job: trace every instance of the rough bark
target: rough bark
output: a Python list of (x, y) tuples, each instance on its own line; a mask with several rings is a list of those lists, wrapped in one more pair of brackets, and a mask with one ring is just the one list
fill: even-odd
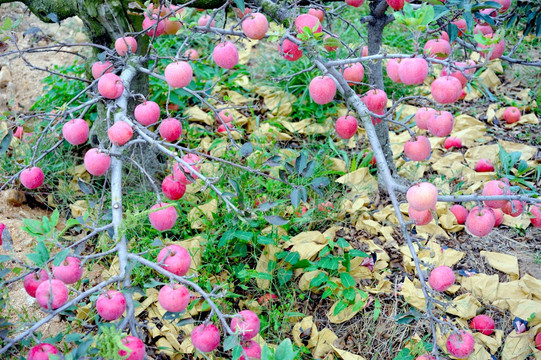
[[(370, 9), (370, 14), (372, 18), (367, 24), (368, 40), (368, 49), (369, 55), (378, 54), (382, 45), (383, 31), (388, 22), (388, 17), (385, 13), (387, 8), (387, 4), (385, 0), (372, 0), (369, 5)], [(379, 141), (381, 145), (388, 165), (394, 178), (397, 172), (389, 139), (389, 127), (387, 122), (383, 121), (375, 126)], [(379, 89), (384, 90), (382, 63), (381, 59), (376, 61), (368, 63), (370, 84)]]

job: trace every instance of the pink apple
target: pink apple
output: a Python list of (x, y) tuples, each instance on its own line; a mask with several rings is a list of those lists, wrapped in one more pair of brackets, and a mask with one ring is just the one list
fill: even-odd
[(446, 343), (446, 347), (450, 355), (454, 356), (455, 358), (464, 359), (468, 357), (472, 353), (474, 349), (475, 341), (472, 335), (468, 332), (462, 330), (457, 333), (451, 334), (448, 338)]
[(187, 307), (190, 301), (190, 295), (189, 291), (185, 286), (178, 284), (174, 284), (173, 286), (169, 285), (166, 285), (161, 288), (158, 295), (158, 299), (161, 306), (166, 310), (172, 312), (179, 312), (184, 311)]
[(521, 116), (520, 111), (518, 108), (514, 107), (509, 107), (507, 108), (506, 108), (503, 114), (503, 118), (508, 124), (514, 123), (519, 121)]
[[(249, 360), (257, 360), (261, 359), (261, 347), (256, 341), (252, 340), (242, 343), (242, 347), (248, 357)], [(240, 360), (245, 360), (244, 355), (241, 355), (239, 359)]]
[(537, 205), (535, 205), (531, 207), (530, 210), (531, 215), (530, 220), (531, 223), (534, 227), (541, 228), (541, 206)]
[(348, 81), (348, 85), (353, 85), (353, 83), (361, 83), (364, 77), (364, 68), (362, 64), (360, 63), (355, 63), (350, 66), (346, 67), (343, 71), (343, 76), (346, 81)]
[(484, 159), (481, 159), (476, 163), (475, 168), (474, 168), (476, 172), (490, 172), (494, 171), (494, 167), (491, 161), (488, 159), (482, 158)]
[(442, 33), (439, 38), (439, 39), (444, 40), (449, 42), (450, 40), (447, 32), (446, 31), (442, 31)]
[(416, 360), (436, 360), (436, 358), (430, 355), (425, 354), (425, 355), (418, 356), (418, 357), (414, 359)]
[(111, 162), (111, 158), (107, 155), (96, 148), (92, 148), (86, 152), (84, 159), (84, 164), (87, 171), (92, 175), (97, 176), (101, 176), (105, 174), (109, 168)]
[(324, 12), (323, 10), (311, 8), (311, 9), (308, 10), (308, 14), (314, 16), (319, 19), (320, 22), (323, 22), (324, 18)]
[(430, 57), (434, 57), (441, 60), (447, 58), (451, 52), (451, 46), (449, 42), (445, 40), (439, 39), (434, 39), (427, 41), (424, 47), (424, 54)]
[(495, 222), (494, 226), (496, 227), (502, 224), (504, 215), (502, 210), (498, 208), (496, 208), (492, 209), (495, 218)]
[[(484, 58), (485, 57), (489, 54), (490, 54), (489, 60), (492, 60), (500, 58), (503, 54), (505, 50), (506, 44), (505, 40), (502, 36), (502, 39), (496, 44), (486, 45), (478, 44), (478, 46), (481, 50), (481, 54)], [(488, 34), (484, 36), (487, 38), (492, 38), (494, 34)]]
[(361, 54), (362, 52), (362, 57), (365, 57), (369, 55), (369, 53), (368, 46), (363, 46), (362, 49)]
[[(442, 77), (448, 76), (454, 77), (460, 81), (462, 87), (463, 87), (467, 84), (468, 80), (463, 73), (468, 73), (469, 71), (465, 69), (461, 71), (462, 70), (458, 70), (453, 72), (449, 74), (446, 68), (444, 68), (441, 73)], [(455, 62), (455, 65), (460, 68), (464, 68), (464, 67), (468, 66), (468, 64), (461, 62)]]
[(233, 43), (229, 41), (225, 41), (217, 45), (214, 49), (212, 54), (214, 62), (219, 66), (225, 69), (232, 69), (238, 63), (239, 59), (238, 51), (236, 47)]
[(349, 139), (357, 132), (358, 123), (356, 118), (348, 115), (349, 116), (343, 116), (338, 118), (335, 125), (335, 129), (339, 137), (343, 139)]
[(206, 353), (211, 352), (217, 348), (220, 343), (220, 332), (214, 324), (202, 324), (193, 329), (191, 336), (191, 340), (194, 347), (201, 352)]
[(399, 66), (401, 59), (389, 59), (386, 66), (386, 70), (387, 74), (392, 81), (397, 83), (401, 83), (401, 80), (399, 74)]
[(39, 187), (43, 184), (44, 180), (44, 174), (40, 167), (32, 167), (26, 169), (21, 172), (19, 178), (23, 186), (29, 189), (35, 189)]
[(436, 79), (432, 82), (431, 87), (431, 93), (435, 101), (441, 104), (448, 104), (456, 102), (460, 98), (462, 91), (462, 85), (460, 81), (454, 77), (450, 76), (444, 76)]
[(494, 1), (499, 3), (503, 6), (498, 10), (499, 13), (503, 13), (507, 11), (509, 8), (511, 4), (511, 0), (494, 0)]
[(137, 50), (137, 43), (136, 39), (130, 36), (125, 36), (127, 37), (123, 37), (116, 39), (115, 44), (115, 49), (120, 56), (124, 56), (127, 54), (131, 53), (135, 53)]
[[(233, 125), (232, 125), (229, 123), (225, 123), (226, 125), (222, 124), (218, 126), (217, 131), (219, 133), (226, 133), (228, 128), (229, 129), (231, 130), (234, 129)], [(226, 127), (227, 126), (227, 129)]]
[(158, 255), (157, 262), (160, 263), (160, 266), (172, 273), (179, 276), (184, 276), (189, 270), (191, 263), (191, 257), (188, 251), (183, 247), (179, 245), (169, 245), (162, 249)]
[(216, 116), (216, 118), (219, 122), (230, 123), (234, 120), (233, 116), (232, 112), (231, 114), (228, 110), (222, 110), (218, 112), (218, 116)]
[(108, 99), (116, 99), (121, 96), (124, 90), (124, 86), (120, 77), (112, 73), (106, 73), (99, 78), (98, 83), (98, 90), (100, 95)]
[(467, 30), (467, 24), (465, 20), (466, 19), (458, 19), (458, 20), (451, 22), (455, 25), (456, 25), (459, 31), (458, 32), (458, 36), (462, 36)]
[(187, 59), (194, 60), (199, 59), (199, 53), (194, 49), (189, 49), (184, 52), (184, 57), (189, 58)]
[(406, 156), (410, 159), (414, 161), (422, 161), (426, 160), (430, 157), (431, 151), (431, 145), (429, 140), (424, 136), (417, 136), (417, 138), (409, 140), (405, 143), (404, 148), (404, 152)]
[(89, 125), (85, 120), (81, 119), (73, 119), (64, 124), (62, 130), (63, 136), (67, 142), (73, 145), (79, 145), (84, 143), (88, 140), (89, 132)]
[(103, 74), (107, 73), (111, 73), (114, 69), (114, 68), (111, 62), (107, 61), (103, 62), (102, 61), (98, 61), (98, 62), (93, 63), (91, 70), (94, 79), (96, 79), (100, 78)]
[(433, 269), (430, 273), (428, 278), (428, 282), (432, 289), (439, 292), (443, 292), (450, 288), (454, 284), (455, 280), (455, 276), (453, 271), (450, 267), (446, 266), (438, 266)]
[(114, 144), (121, 146), (125, 144), (132, 138), (133, 134), (133, 130), (131, 126), (127, 123), (123, 121), (117, 121), (109, 128), (107, 132), (109, 140)]
[(295, 19), (295, 23), (296, 29), (299, 34), (303, 33), (305, 27), (307, 27), (314, 33), (318, 33), (322, 31), (321, 23), (320, 22), (318, 18), (312, 15), (308, 14), (301, 14)]
[(28, 360), (46, 360), (53, 359), (52, 355), (54, 356), (54, 359), (63, 359), (63, 355), (54, 345), (47, 343), (42, 343), (31, 348), (26, 358)]
[(448, 136), (452, 131), (454, 123), (453, 117), (451, 113), (446, 111), (442, 111), (440, 112), (436, 112), (427, 122), (427, 127), (430, 132), (435, 136), (442, 137)]
[(449, 149), (453, 147), (460, 148), (462, 147), (462, 142), (460, 138), (451, 136), (447, 138), (446, 138), (444, 142), (444, 145), (445, 149)]
[[(192, 176), (196, 176), (192, 169), (194, 170), (198, 172), (200, 171), (200, 166), (195, 165), (197, 164), (201, 161), (199, 157), (200, 156), (198, 156), (194, 154), (187, 154), (181, 158), (181, 159), (191, 166), (189, 166), (182, 165), (182, 167), (186, 173), (190, 173)], [(191, 170), (190, 167), (192, 168)]]
[(398, 68), (398, 73), (401, 80), (405, 85), (415, 85), (422, 84), (426, 78), (428, 73), (428, 64), (426, 60), (422, 58), (406, 58), (401, 61)]
[(456, 219), (458, 224), (464, 224), (466, 221), (467, 217), (469, 213), (467, 209), (463, 206), (458, 204), (454, 204), (456, 205), (451, 206), (449, 210), (454, 215)]
[(83, 273), (83, 269), (81, 266), (81, 262), (79, 258), (67, 256), (64, 260), (59, 266), (52, 265), (52, 273), (55, 278), (62, 281), (66, 284), (73, 284), (80, 280)]
[(469, 232), (476, 236), (483, 237), (490, 233), (492, 229), (495, 225), (495, 218), (494, 213), (491, 208), (485, 207), (480, 209), (476, 205), (470, 212), (467, 217), (465, 225)]
[(111, 321), (115, 320), (121, 317), (125, 310), (126, 306), (126, 300), (124, 296), (121, 292), (114, 290), (108, 290), (106, 294), (101, 294), (98, 298), (96, 302), (96, 309), (98, 313), (104, 320)]
[(480, 24), (477, 24), (474, 28), (473, 33), (475, 34), (480, 33), (484, 35), (493, 34), (494, 30), (492, 28), (489, 24), (484, 25)]
[(386, 93), (382, 90), (378, 89), (370, 90), (365, 93), (365, 95), (361, 99), (368, 109), (370, 111), (374, 113), (382, 112), (386, 107), (388, 98)]
[(246, 6), (244, 12), (242, 12), (239, 8), (234, 7), (236, 8), (233, 8), (234, 11), (237, 16), (237, 17), (242, 18), (247, 15), (253, 12), (253, 11), (254, 10), (247, 7)]
[(238, 315), (233, 318), (231, 322), (231, 328), (234, 332), (239, 333), (243, 340), (249, 340), (255, 337), (259, 333), (260, 327), (260, 321), (257, 315), (253, 312), (249, 310), (243, 310), (238, 313)]
[(285, 39), (280, 47), (280, 44), (279, 47), (279, 51), (286, 60), (291, 61), (296, 61), (302, 57), (303, 55), (303, 51), (299, 49), (299, 45), (296, 44), (288, 39)]
[(152, 101), (144, 101), (144, 102), (136, 106), (134, 110), (134, 116), (137, 121), (146, 127), (155, 123), (159, 120), (161, 110), (158, 104)]
[(326, 104), (332, 101), (336, 93), (336, 86), (334, 81), (331, 77), (327, 76), (320, 76), (315, 78), (310, 82), (309, 89), (310, 96), (314, 102), (321, 105)]
[(535, 343), (536, 347), (540, 352), (541, 350), (541, 332), (537, 334), (535, 338)]
[(21, 140), (23, 138), (24, 128), (22, 126), (18, 126), (17, 125), (16, 130), (13, 135), (15, 137)]
[(182, 26), (182, 25), (179, 21), (175, 20), (173, 21), (169, 20), (170, 18), (168, 17), (163, 20), (164, 22), (164, 34), (172, 35), (176, 35)]
[(471, 321), (470, 325), (472, 329), (476, 330), (485, 335), (489, 336), (493, 334), (495, 326), (495, 322), (494, 321), (490, 316), (484, 315), (476, 315)]
[[(164, 33), (165, 29), (165, 24), (163, 20), (159, 20), (161, 21), (156, 25), (157, 21), (157, 19), (145, 16), (143, 21), (142, 24), (143, 30), (147, 30), (147, 32), (148, 36), (152, 37), (156, 36), (156, 37), (160, 36)], [(155, 16), (154, 14), (153, 17)]]
[(40, 284), (49, 279), (47, 272), (44, 270), (42, 270), (38, 272), (33, 272), (29, 274), (24, 277), (24, 287), (26, 291), (31, 297), (35, 297), (36, 295), (36, 291)]
[(410, 218), (410, 220), (414, 221), (416, 225), (425, 225), (431, 222), (433, 218), (432, 212), (429, 210), (418, 211), (413, 208), (409, 205), (408, 211), (408, 215)]
[(182, 198), (185, 193), (186, 189), (186, 184), (183, 182), (174, 179), (173, 175), (169, 175), (165, 177), (162, 183), (162, 190), (164, 194), (168, 199), (173, 200), (178, 200)]
[[(150, 207), (152, 212), (148, 215), (152, 226), (159, 231), (165, 231), (171, 229), (175, 225), (177, 218), (177, 212), (174, 206), (168, 206), (171, 204), (164, 203), (160, 203)], [(161, 209), (162, 210), (152, 211), (157, 209)]]
[[(36, 300), (41, 307), (45, 309), (49, 309), (48, 301), (52, 297), (51, 305), (51, 309), (56, 309), (62, 306), (67, 302), (68, 296), (68, 290), (64, 282), (56, 279), (51, 279), (41, 283), (38, 287), (36, 291)], [(52, 288), (52, 294), (50, 293)]]
[(172, 88), (182, 88), (188, 86), (192, 80), (193, 75), (193, 71), (191, 66), (188, 62), (182, 61), (177, 61), (167, 65), (164, 72), (164, 75), (167, 82)]
[(256, 40), (261, 40), (266, 34), (268, 30), (268, 21), (265, 15), (261, 13), (251, 13), (242, 23), (242, 29), (244, 33), (248, 38)]
[(407, 192), (407, 201), (415, 210), (419, 211), (428, 210), (434, 208), (437, 202), (438, 191), (436, 187), (432, 184), (427, 182), (423, 182), (414, 185), (409, 188)]
[(350, 6), (356, 7), (360, 7), (364, 2), (364, 0), (345, 0), (346, 4)]
[(418, 109), (415, 115), (415, 120), (416, 126), (420, 129), (428, 130), (428, 121), (436, 114), (436, 110), (432, 108), (425, 107), (423, 108)]
[[(207, 26), (209, 21), (210, 21), (211, 17), (210, 15), (204, 14), (198, 20), (198, 25), (201, 26)], [(212, 21), (210, 25), (210, 27), (215, 27), (215, 21), (213, 18)]]
[(173, 118), (164, 119), (160, 125), (159, 130), (160, 136), (169, 142), (173, 142), (178, 140), (182, 134), (182, 124), (177, 119)]
[(399, 11), (397, 10), (401, 10), (404, 6), (405, 0), (387, 0), (387, 4), (393, 9)]
[(521, 215), (523, 211), (523, 205), (521, 201), (517, 200), (511, 200), (506, 202), (504, 206), (501, 208), (502, 212), (513, 217), (517, 217)]
[(122, 344), (130, 349), (129, 351), (119, 350), (119, 354), (123, 359), (128, 360), (144, 360), (146, 353), (145, 345), (139, 338), (132, 336), (127, 336), (122, 340)]

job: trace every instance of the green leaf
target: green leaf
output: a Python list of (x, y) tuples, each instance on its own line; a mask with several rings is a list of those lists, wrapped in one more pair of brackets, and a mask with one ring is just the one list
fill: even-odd
[(293, 350), (293, 346), (290, 339), (286, 339), (284, 340), (283, 340), (275, 351), (275, 359), (278, 360), (294, 360), (298, 352)]
[(374, 317), (374, 322), (377, 321), (378, 318), (381, 312), (381, 309), (382, 305), (378, 298), (375, 299), (374, 308), (374, 312), (373, 319)]
[(53, 263), (55, 266), (59, 266), (65, 259), (68, 255), (70, 251), (69, 249), (63, 249), (61, 252), (56, 255), (54, 260)]
[(293, 275), (293, 272), (290, 270), (288, 270), (281, 268), (277, 270), (276, 276), (280, 285), (283, 285), (288, 283), (291, 279)]
[(6, 135), (5, 135), (0, 144), (0, 155), (4, 154), (8, 149), (10, 144), (13, 137), (13, 131), (11, 130), (10, 129)]
[(59, 212), (58, 209), (55, 209), (51, 216), (51, 225), (52, 227), (56, 227), (56, 225), (58, 225), (59, 216)]
[(353, 257), (369, 257), (370, 255), (365, 252), (361, 251), (357, 249), (352, 249), (354, 250), (349, 251), (349, 254)]
[(234, 335), (229, 335), (231, 336), (226, 337), (223, 344), (224, 351), (228, 351), (239, 345), (239, 340), (238, 336)]
[(414, 358), (415, 357), (411, 354), (410, 349), (406, 348), (403, 348), (397, 355), (393, 360), (413, 360)]
[(245, 242), (248, 242), (252, 240), (254, 233), (250, 232), (242, 231), (238, 230), (234, 232), (234, 237)]
[(454, 42), (458, 36), (458, 28), (455, 24), (451, 23), (449, 23), (447, 29), (448, 34), (450, 43)]
[(11, 260), (11, 257), (7, 255), (0, 255), (0, 263), (6, 262)]
[(356, 283), (354, 279), (350, 274), (346, 272), (342, 272), (340, 275), (340, 278), (343, 285), (346, 288), (354, 287), (356, 284)]
[(295, 188), (291, 191), (290, 196), (291, 202), (293, 207), (296, 209), (300, 204), (300, 191), (296, 188)]
[(299, 261), (300, 257), (299, 253), (295, 251), (293, 252), (289, 252), (284, 259), (284, 261), (288, 262), (289, 264), (294, 265)]
[(328, 277), (325, 273), (321, 272), (316, 277), (311, 280), (310, 285), (311, 288), (316, 288), (320, 287), (323, 283), (327, 282), (329, 278)]
[(307, 158), (306, 156), (302, 151), (299, 156), (297, 158), (295, 162), (295, 171), (297, 174), (301, 174), (305, 169), (307, 165)]
[(347, 241), (343, 238), (338, 238), (337, 243), (338, 246), (343, 249), (350, 247), (350, 245), (348, 241)]
[(338, 315), (341, 311), (345, 310), (348, 306), (348, 303), (342, 300), (338, 302), (335, 307), (333, 313), (334, 316)]
[(343, 295), (346, 300), (351, 304), (355, 301), (356, 296), (356, 292), (354, 288), (348, 288), (343, 291)]
[(265, 344), (262, 349), (261, 358), (261, 360), (273, 360), (273, 355), (271, 349)]
[(292, 267), (292, 269), (302, 268), (304, 269), (312, 265), (311, 261), (307, 260), (308, 259), (303, 259), (303, 260), (296, 262)]
[(234, 0), (234, 2), (240, 10), (240, 11), (244, 13), (245, 9), (245, 4), (244, 0)]
[(43, 241), (39, 241), (37, 245), (36, 246), (36, 250), (39, 255), (46, 261), (50, 258), (49, 252)]
[(248, 143), (243, 144), (240, 150), (242, 157), (246, 158), (247, 157), (252, 154), (253, 150), (253, 146), (250, 142), (246, 142)]
[(238, 360), (242, 354), (242, 347), (239, 343), (239, 345), (235, 346), (234, 350), (233, 348), (232, 356), (233, 360)]
[(333, 293), (333, 289), (329, 288), (328, 288), (322, 293), (321, 298), (324, 299), (332, 295)]

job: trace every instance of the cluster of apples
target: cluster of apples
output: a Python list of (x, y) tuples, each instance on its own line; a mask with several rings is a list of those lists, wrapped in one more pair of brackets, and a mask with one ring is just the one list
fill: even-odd
[[(260, 321), (257, 314), (249, 310), (243, 310), (233, 317), (230, 325), (232, 330), (239, 335), (241, 346), (250, 360), (257, 359), (261, 359), (261, 347), (253, 338), (259, 333), (260, 327)], [(201, 352), (206, 353), (214, 351), (219, 346), (221, 338), (219, 329), (213, 323), (204, 323), (194, 328), (191, 334), (192, 345)], [(247, 360), (242, 354), (239, 360)]]
[(226, 127), (229, 129), (233, 129), (233, 114), (226, 110), (221, 110), (216, 117), (216, 119), (220, 125), (219, 126), (218, 125), (217, 132), (222, 133), (227, 132)]

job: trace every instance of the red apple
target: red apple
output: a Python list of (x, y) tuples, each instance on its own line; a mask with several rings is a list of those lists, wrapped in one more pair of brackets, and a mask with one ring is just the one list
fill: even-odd
[(87, 171), (92, 175), (96, 176), (100, 176), (104, 175), (107, 171), (110, 165), (111, 161), (110, 157), (104, 153), (100, 152), (100, 150), (96, 148), (92, 148), (86, 152), (84, 159), (84, 164)]
[(64, 260), (59, 266), (52, 265), (52, 273), (55, 278), (62, 281), (66, 284), (73, 284), (80, 280), (83, 274), (83, 270), (80, 259), (75, 257), (67, 256)]
[(172, 312), (180, 312), (185, 310), (189, 304), (190, 300), (190, 295), (189, 291), (185, 286), (178, 284), (173, 284), (173, 286), (169, 285), (166, 285), (161, 288), (158, 295), (158, 299), (161, 306), (166, 310)]
[[(498, 43), (489, 45), (478, 44), (478, 46), (481, 50), (481, 55), (484, 57), (488, 56), (489, 53), (490, 55), (489, 60), (492, 60), (500, 58), (503, 54), (505, 50), (506, 44), (505, 40), (502, 36), (502, 38)], [(492, 38), (494, 34), (488, 34), (484, 36), (486, 37), (484, 38)]]
[(388, 98), (386, 93), (382, 90), (378, 89), (374, 89), (366, 92), (364, 96), (361, 99), (370, 112), (376, 113), (384, 111), (386, 107)]
[[(321, 23), (320, 22), (318, 18), (312, 15), (308, 14), (301, 14), (295, 19), (295, 23), (296, 29), (299, 34), (303, 33), (305, 27), (307, 27), (314, 33), (318, 33), (322, 31)], [(315, 28), (317, 30), (312, 30)]]
[(122, 344), (130, 349), (131, 351), (119, 350), (119, 354), (123, 359), (128, 360), (144, 360), (146, 353), (145, 346), (143, 342), (139, 338), (132, 336), (128, 336), (122, 339)]
[(494, 167), (491, 161), (488, 159), (482, 158), (484, 159), (481, 159), (476, 163), (475, 168), (474, 168), (476, 172), (490, 172), (494, 171)]
[(115, 44), (115, 49), (120, 56), (124, 56), (130, 53), (135, 53), (137, 50), (137, 43), (136, 39), (130, 36), (125, 36), (127, 37), (123, 37), (116, 39)]
[(506, 108), (503, 114), (503, 119), (509, 124), (517, 122), (520, 120), (521, 114), (519, 109), (515, 107), (510, 107)]
[(496, 227), (502, 224), (504, 215), (502, 210), (498, 208), (496, 208), (492, 209), (495, 218), (495, 222), (494, 226)]
[(537, 334), (535, 338), (535, 343), (536, 347), (540, 352), (541, 350), (541, 332)]
[(445, 149), (449, 149), (453, 147), (460, 148), (462, 147), (462, 142), (460, 138), (451, 136), (447, 138), (446, 138), (444, 142), (444, 145)]
[(65, 140), (69, 143), (73, 145), (79, 145), (83, 144), (88, 140), (89, 132), (89, 125), (85, 120), (81, 119), (73, 119), (64, 124), (62, 130), (63, 136)]
[(483, 237), (490, 233), (492, 229), (495, 225), (495, 217), (494, 213), (491, 208), (485, 207), (480, 209), (476, 205), (470, 212), (467, 217), (465, 225), (469, 232), (476, 236)]
[[(198, 19), (198, 25), (201, 26), (207, 26), (212, 16), (205, 14)], [(211, 24), (210, 22), (210, 27), (215, 27), (215, 21), (213, 18)]]
[(420, 129), (428, 130), (428, 121), (436, 114), (436, 110), (432, 108), (425, 107), (423, 108), (418, 109), (415, 115), (415, 120), (416, 126)]
[[(175, 225), (177, 218), (177, 212), (174, 206), (168, 206), (171, 204), (164, 203), (160, 203), (150, 207), (152, 212), (148, 215), (152, 226), (159, 231), (165, 231), (171, 229)], [(152, 211), (156, 209), (160, 209), (162, 210)]]
[(164, 74), (166, 81), (172, 88), (182, 88), (188, 86), (192, 80), (193, 76), (193, 71), (191, 66), (188, 62), (182, 61), (177, 61), (167, 65), (165, 69)]
[(158, 122), (160, 115), (161, 110), (158, 104), (152, 101), (144, 101), (144, 102), (136, 106), (134, 110), (134, 116), (136, 120), (144, 126), (148, 126)]
[(106, 294), (101, 294), (98, 298), (96, 302), (96, 309), (98, 313), (104, 320), (111, 321), (115, 320), (121, 317), (125, 310), (126, 306), (126, 300), (124, 296), (121, 292), (114, 290), (108, 290)]
[(432, 184), (427, 182), (423, 182), (414, 185), (409, 188), (406, 195), (408, 203), (412, 206), (415, 210), (420, 211), (428, 210), (434, 208), (437, 202), (438, 191), (436, 187)]
[(356, 7), (360, 7), (364, 2), (364, 0), (345, 0), (346, 4), (348, 4), (350, 6)]
[(157, 20), (155, 17), (157, 15), (153, 15), (152, 18), (145, 16), (143, 21), (142, 24), (143, 30), (147, 30), (147, 32), (148, 36), (153, 37), (157, 37), (162, 35), (165, 31), (165, 22), (161, 19), (157, 25), (156, 26)]
[(160, 266), (174, 274), (180, 276), (184, 276), (189, 270), (191, 263), (191, 257), (188, 251), (183, 247), (179, 245), (169, 245), (162, 249), (158, 255), (157, 262), (160, 263)]
[[(332, 46), (324, 45), (324, 48), (329, 52), (336, 51), (336, 50), (338, 47), (338, 45)], [(324, 39), (323, 39), (324, 41), (328, 39), (337, 36), (325, 35)]]
[(348, 115), (349, 116), (343, 116), (338, 118), (335, 125), (335, 129), (339, 137), (343, 139), (349, 139), (357, 132), (358, 123), (356, 118)]
[(449, 42), (445, 40), (441, 39), (434, 39), (427, 41), (424, 47), (424, 54), (427, 56), (436, 58), (442, 60), (448, 57), (451, 52), (451, 46)]
[(49, 279), (47, 272), (44, 270), (42, 270), (38, 272), (33, 272), (29, 274), (24, 277), (24, 287), (26, 291), (31, 297), (35, 297), (36, 295), (36, 291), (40, 284)]
[(428, 73), (428, 64), (426, 60), (422, 58), (406, 58), (401, 61), (398, 68), (398, 73), (401, 81), (406, 85), (415, 85), (422, 84), (426, 78)]
[(182, 124), (177, 119), (173, 118), (164, 119), (160, 125), (159, 130), (160, 136), (169, 142), (173, 142), (178, 140), (182, 134)]
[(408, 211), (408, 215), (410, 218), (410, 220), (414, 221), (416, 225), (425, 225), (431, 222), (433, 218), (433, 216), (430, 210), (417, 211), (409, 205)]
[[(257, 360), (261, 359), (261, 347), (257, 342), (253, 340), (248, 340), (250, 341), (242, 342), (241, 344), (243, 349), (248, 357), (249, 360)], [(245, 359), (244, 355), (241, 355), (239, 359), (240, 360), (245, 360)]]
[(517, 200), (510, 200), (512, 201), (507, 201), (503, 207), (501, 208), (502, 212), (513, 217), (517, 217), (521, 215), (523, 211), (523, 205), (521, 201)]
[(404, 6), (405, 0), (387, 0), (387, 4), (392, 8), (397, 11), (402, 9)]
[(286, 60), (291, 61), (296, 61), (302, 57), (303, 55), (303, 51), (299, 49), (299, 46), (290, 40), (289, 39), (285, 39), (282, 44), (282, 45), (278, 47), (279, 51)]
[(35, 189), (39, 187), (43, 184), (44, 180), (44, 174), (40, 167), (32, 167), (23, 170), (20, 174), (19, 178), (23, 186), (29, 189)]
[(47, 343), (42, 343), (31, 348), (26, 358), (28, 360), (40, 360), (59, 359), (63, 359), (63, 355), (54, 345)]
[(233, 43), (229, 41), (225, 41), (217, 45), (214, 49), (212, 54), (214, 62), (219, 66), (225, 69), (232, 69), (238, 63), (239, 59), (238, 51), (236, 47)]
[(186, 183), (176, 180), (173, 175), (169, 175), (164, 178), (162, 185), (162, 190), (164, 194), (168, 199), (173, 200), (178, 200), (182, 198), (185, 193), (186, 189)]
[(456, 358), (463, 359), (467, 358), (473, 351), (475, 343), (473, 336), (468, 332), (462, 330), (457, 333), (451, 334), (448, 338), (446, 344), (447, 349), (450, 354)]
[(202, 324), (193, 329), (191, 336), (191, 340), (194, 347), (198, 350), (204, 353), (211, 352), (217, 348), (220, 342), (220, 332), (214, 324)]
[(442, 111), (440, 112), (436, 112), (432, 117), (428, 119), (427, 123), (427, 127), (430, 132), (435, 136), (442, 137), (448, 136), (452, 131), (454, 123), (453, 117), (451, 113), (446, 111)]
[(431, 85), (431, 93), (435, 101), (441, 104), (448, 104), (456, 102), (460, 98), (462, 91), (462, 85), (460, 81), (454, 77), (450, 76), (444, 76), (434, 80)]
[[(42, 308), (46, 309), (56, 309), (62, 306), (67, 302), (68, 296), (68, 290), (64, 282), (56, 279), (49, 279), (49, 280), (42, 282), (38, 287), (36, 291), (36, 299), (38, 303)], [(49, 308), (49, 300), (52, 296), (51, 307)]]
[(194, 60), (199, 59), (199, 53), (194, 49), (189, 49), (184, 52), (184, 57), (189, 58), (187, 59)]
[(349, 86), (350, 85), (354, 85), (354, 83), (361, 83), (364, 77), (364, 68), (362, 64), (360, 63), (355, 63), (343, 69), (343, 76), (346, 81), (348, 81)]
[(320, 22), (323, 22), (324, 18), (324, 12), (323, 10), (311, 8), (311, 9), (308, 10), (308, 14), (314, 16), (318, 18)]
[(231, 328), (234, 332), (239, 333), (243, 340), (249, 340), (255, 337), (259, 333), (260, 327), (260, 321), (257, 315), (253, 312), (249, 310), (243, 310), (238, 313), (238, 315), (233, 318), (231, 322)]
[(531, 223), (534, 227), (541, 228), (541, 206), (537, 205), (535, 205), (530, 208), (530, 212), (532, 217), (530, 217), (530, 221)]
[(123, 121), (117, 121), (109, 128), (107, 132), (109, 139), (112, 143), (116, 145), (121, 146), (125, 144), (132, 138), (133, 134), (133, 130), (131, 126), (127, 123)]
[(495, 322), (494, 321), (490, 316), (484, 315), (476, 315), (471, 321), (470, 325), (472, 329), (476, 330), (485, 335), (489, 336), (493, 334), (495, 326)]
[(334, 81), (331, 77), (327, 76), (320, 76), (315, 78), (310, 82), (309, 89), (310, 96), (314, 102), (321, 105), (326, 104), (332, 101), (336, 93), (336, 86)]
[(399, 74), (399, 66), (401, 59), (389, 59), (386, 66), (386, 70), (387, 74), (392, 81), (397, 83), (401, 83), (401, 80)]
[(422, 161), (426, 160), (430, 157), (431, 151), (431, 145), (429, 140), (424, 136), (417, 136), (417, 139), (412, 139), (406, 142), (404, 146), (404, 152), (406, 156), (410, 159), (414, 161)]
[(96, 79), (100, 78), (103, 74), (107, 73), (111, 73), (114, 69), (114, 68), (112, 63), (108, 61), (102, 62), (103, 61), (99, 61), (94, 63), (93, 64), (91, 70), (94, 79)]
[(454, 284), (455, 280), (455, 276), (453, 271), (450, 267), (446, 266), (438, 266), (433, 269), (430, 273), (428, 278), (428, 282), (432, 289), (439, 292), (443, 292), (450, 288)]
[(242, 29), (244, 33), (248, 38), (256, 40), (260, 40), (266, 35), (268, 28), (268, 21), (265, 15), (260, 13), (251, 13), (242, 23)]
[(451, 205), (450, 210), (454, 215), (456, 219), (458, 224), (464, 224), (466, 221), (467, 217), (469, 213), (467, 209), (463, 206), (458, 204), (456, 204), (452, 206)]

